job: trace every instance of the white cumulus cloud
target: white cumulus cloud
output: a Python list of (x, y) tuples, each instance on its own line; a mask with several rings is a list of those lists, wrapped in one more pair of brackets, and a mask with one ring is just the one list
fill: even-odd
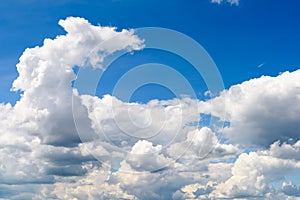
[[(230, 198), (295, 199), (299, 197), (299, 186), (284, 178), (300, 167), (299, 106), (299, 94), (295, 92), (299, 82), (300, 71), (287, 72), (275, 77), (263, 77), (244, 82), (234, 86), (208, 101), (201, 101), (187, 97), (168, 100), (153, 100), (147, 103), (132, 103), (124, 102), (111, 95), (106, 95), (101, 98), (95, 96), (79, 94), (72, 86), (72, 81), (77, 80), (73, 68), (91, 66), (105, 71), (103, 61), (112, 53), (123, 50), (127, 51), (138, 50), (144, 48), (143, 41), (131, 30), (118, 31), (112, 27), (95, 26), (82, 18), (70, 17), (58, 23), (65, 29), (66, 34), (58, 36), (54, 39), (44, 39), (44, 45), (26, 49), (23, 53), (17, 66), (19, 75), (13, 84), (13, 89), (22, 91), (21, 99), (14, 105), (0, 104), (0, 199), (7, 199), (201, 199)], [(224, 131), (224, 136), (221, 129), (199, 125), (203, 113), (219, 117), (230, 124)], [(242, 153), (241, 144), (261, 147), (256, 152)], [(275, 182), (282, 182), (282, 188), (276, 188), (271, 185)], [(79, 122), (75, 124), (73, 117), (74, 108)], [(228, 118), (222, 118), (225, 109), (228, 114)], [(228, 3), (238, 4), (237, 0)], [(223, 102), (228, 103), (225, 108)]]
[[(238, 143), (242, 143), (250, 145), (267, 147), (271, 144), (278, 140), (282, 142), (292, 141), (295, 142), (300, 139), (300, 126), (298, 122), (300, 121), (300, 106), (299, 102), (300, 98), (298, 88), (299, 86), (300, 70), (292, 72), (285, 72), (275, 77), (265, 76), (247, 81), (237, 85), (235, 85), (224, 91), (217, 97), (209, 101), (213, 106), (213, 110), (211, 111), (208, 103), (200, 104), (200, 108), (203, 112), (207, 112), (219, 117), (223, 117), (222, 113), (227, 112), (227, 119), (222, 119), (230, 122), (230, 126), (225, 128), (224, 132), (228, 138)], [(224, 101), (226, 102), (226, 106), (222, 106)]]

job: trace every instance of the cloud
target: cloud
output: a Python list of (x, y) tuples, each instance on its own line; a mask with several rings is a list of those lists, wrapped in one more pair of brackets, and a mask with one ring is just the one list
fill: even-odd
[[(192, 183), (183, 186), (175, 192), (173, 194), (173, 199), (251, 199), (296, 199), (299, 191), (298, 186), (289, 182), (283, 182), (282, 188), (274, 188), (273, 183), (284, 181), (287, 176), (292, 174), (295, 170), (300, 168), (300, 162), (293, 159), (273, 157), (273, 150), (271, 149), (260, 151), (240, 154), (234, 163), (211, 163), (208, 165), (208, 169), (200, 173), (204, 175)], [(277, 151), (285, 152), (285, 147), (279, 147)]]
[(36, 195), (36, 199), (45, 199), (51, 197), (55, 199), (88, 199), (92, 200), (103, 199), (138, 199), (134, 195), (130, 195), (123, 191), (119, 184), (110, 184), (108, 181), (110, 177), (109, 169), (105, 168), (91, 168), (87, 166), (89, 172), (83, 176), (79, 177), (72, 177), (67, 180), (62, 181), (58, 181), (50, 188), (45, 185), (41, 193)]
[[(230, 122), (230, 126), (224, 129), (225, 135), (233, 141), (244, 144), (267, 147), (271, 144), (278, 140), (282, 142), (297, 142), (300, 138), (300, 127), (298, 121), (300, 121), (300, 115), (299, 117), (300, 108), (299, 101), (300, 97), (297, 89), (300, 76), (300, 70), (292, 72), (285, 72), (275, 77), (263, 76), (259, 78), (249, 80), (237, 85), (232, 86), (227, 90), (223, 91), (219, 96), (209, 101), (213, 106), (215, 108), (210, 112), (209, 104), (205, 103), (200, 104), (200, 108), (203, 112), (207, 112), (219, 117), (223, 117), (222, 112), (227, 112), (227, 119), (222, 119)], [(226, 107), (222, 106), (224, 101), (226, 102)]]
[[(230, 5), (234, 5), (238, 6), (239, 4), (239, 0), (228, 0), (225, 2), (232, 4)], [(220, 4), (224, 1), (222, 0), (211, 0), (212, 3), (214, 3)]]
[(215, 159), (218, 160), (221, 158), (224, 159), (234, 156), (239, 153), (239, 149), (237, 147), (230, 144), (224, 144), (220, 143), (216, 135), (210, 128), (206, 127), (202, 127), (201, 129), (192, 130), (187, 134), (187, 138), (183, 141), (172, 144), (167, 150), (168, 155), (174, 159), (178, 159), (177, 162), (182, 164), (182, 170), (193, 170), (193, 168), (197, 169), (207, 167), (208, 162)]
[[(119, 169), (112, 174), (112, 180), (120, 184), (129, 194), (133, 194), (140, 199), (157, 199), (186, 198), (188, 194), (183, 194), (179, 189), (191, 184), (197, 184), (198, 181), (203, 182), (209, 185), (210, 180), (220, 181), (220, 180), (225, 180), (224, 176), (229, 177), (225, 175), (225, 169), (228, 168), (228, 174), (230, 174), (230, 164), (218, 165), (219, 167), (210, 164), (210, 160), (219, 161), (222, 159), (230, 158), (236, 154), (238, 150), (237, 148), (229, 145), (221, 144), (213, 144), (217, 145), (216, 150), (213, 151), (212, 155), (202, 154), (197, 151), (207, 148), (209, 152), (211, 149), (212, 141), (217, 142), (217, 138), (209, 128), (206, 127), (196, 131), (191, 131), (183, 141), (175, 144), (164, 150), (160, 145), (156, 146), (149, 142), (145, 141), (139, 141), (133, 146), (131, 151), (127, 158), (122, 161)], [(195, 142), (191, 148), (186, 151), (184, 145), (192, 142), (188, 140), (191, 140)], [(207, 189), (201, 188), (196, 192), (198, 196), (202, 190), (210, 191), (210, 186), (205, 186)], [(174, 159), (180, 155), (184, 153), (178, 160)], [(222, 174), (217, 174), (222, 167)]]
[[(45, 39), (43, 45), (39, 47), (29, 48), (24, 51), (17, 66), (19, 75), (13, 84), (13, 90), (22, 90), (22, 96), (15, 106), (0, 104), (1, 132), (0, 150), (1, 160), (0, 176), (2, 184), (42, 184), (55, 182), (55, 176), (81, 176), (87, 172), (82, 168), (82, 164), (96, 159), (89, 155), (83, 155), (78, 146), (81, 142), (76, 130), (72, 113), (72, 82), (76, 77), (72, 68), (76, 66), (83, 67), (90, 62), (95, 67), (105, 68), (101, 64), (107, 55), (120, 50), (140, 50), (143, 46), (143, 41), (136, 36), (132, 30), (123, 30), (119, 32), (113, 27), (92, 26), (86, 19), (75, 17), (70, 17), (64, 20), (60, 20), (59, 24), (68, 32), (53, 39)], [(73, 102), (81, 115), (85, 130), (93, 137), (94, 132), (91, 127), (86, 107), (82, 105), (80, 99), (75, 97)], [(103, 53), (95, 55), (89, 53), (93, 49)], [(28, 187), (28, 192), (32, 191)]]
[(284, 143), (280, 145), (280, 142), (278, 141), (274, 143), (270, 146), (270, 154), (274, 157), (286, 159), (289, 159), (300, 160), (300, 140), (293, 144), (290, 144)]
[[(283, 180), (286, 175), (296, 169), (300, 169), (300, 162), (292, 159), (284, 159), (280, 158), (272, 157), (272, 150), (268, 151), (258, 152), (252, 152), (248, 154), (244, 153), (239, 156), (231, 170), (232, 176), (226, 181), (216, 186), (216, 190), (213, 191), (211, 195), (212, 197), (221, 198), (226, 198), (259, 197), (264, 196), (270, 189), (269, 184), (276, 181)], [(284, 151), (284, 148), (279, 150)]]
[(300, 187), (298, 187), (294, 184), (291, 182), (283, 182), (281, 191), (286, 195), (290, 196), (299, 197), (300, 195)]
[[(91, 66), (100, 70), (105, 70), (104, 60), (114, 52), (121, 51), (141, 50), (144, 42), (131, 30), (118, 31), (112, 27), (93, 26), (86, 19), (71, 17), (58, 22), (65, 30), (67, 34), (58, 36), (54, 39), (46, 39), (41, 47), (28, 48), (24, 51), (17, 66), (19, 74), (13, 85), (14, 90), (21, 90), (23, 94), (16, 105), (0, 104), (0, 198), (9, 199), (170, 199), (199, 199), (255, 197), (269, 199), (285, 199), (299, 197), (299, 187), (285, 179), (294, 170), (300, 167), (298, 130), (299, 96), (295, 93), (300, 71), (287, 72), (275, 77), (262, 77), (236, 85), (207, 101), (201, 101), (185, 97), (162, 101), (154, 100), (144, 104), (124, 102), (111, 95), (106, 95), (101, 98), (77, 92), (71, 85), (76, 78), (73, 68)], [(199, 123), (204, 112), (229, 122), (230, 126), (225, 129), (223, 138), (221, 129), (215, 128), (215, 124), (208, 126)], [(249, 153), (243, 153), (240, 144), (258, 145), (262, 149)], [(281, 188), (274, 188), (271, 183), (285, 181)], [(75, 108), (79, 123), (74, 124), (72, 112)], [(222, 118), (224, 109), (228, 112), (228, 118)], [(226, 109), (222, 106), (224, 101), (228, 103)]]
[[(156, 144), (161, 144), (165, 146), (174, 140), (182, 140), (186, 135), (189, 130), (195, 129), (195, 127), (187, 126), (186, 125), (191, 122), (195, 122), (199, 121), (199, 114), (197, 110), (198, 102), (197, 100), (188, 98), (176, 99), (163, 101), (153, 100), (145, 104), (131, 103), (123, 102), (113, 96), (107, 95), (100, 99), (100, 98), (88, 95), (82, 95), (81, 97), (83, 105), (87, 107), (93, 128), (97, 134), (104, 134), (116, 143), (119, 141), (127, 141), (131, 147), (138, 139), (136, 138), (144, 138)], [(102, 114), (106, 112), (106, 116)]]
[(133, 194), (139, 199), (172, 199), (172, 194), (179, 188), (180, 188), (186, 184), (189, 184), (193, 182), (192, 175), (188, 176), (183, 173), (179, 173), (176, 169), (172, 168), (167, 169), (155, 172), (143, 171), (136, 171), (126, 162), (122, 162), (120, 170), (114, 173), (111, 178), (115, 182), (120, 183), (120, 186), (126, 190), (129, 194)]
[[(77, 134), (73, 120), (72, 111), (72, 87), (71, 82), (76, 79), (72, 68), (75, 66), (84, 66), (88, 63), (92, 63), (94, 67), (98, 67), (105, 68), (101, 64), (107, 55), (111, 54), (116, 51), (125, 49), (132, 50), (142, 49), (143, 41), (138, 38), (132, 30), (124, 30), (117, 32), (115, 27), (109, 27), (93, 26), (86, 19), (75, 17), (70, 17), (64, 20), (60, 20), (59, 23), (65, 30), (68, 34), (58, 36), (54, 39), (45, 39), (44, 43), (41, 47), (29, 48), (24, 51), (17, 66), (19, 76), (13, 83), (13, 89), (24, 91), (21, 99), (14, 108), (15, 112), (22, 116), (24, 121), (32, 121), (39, 133), (39, 135), (44, 143), (56, 145), (74, 145), (81, 141)], [(76, 108), (86, 111), (79, 103)], [(93, 51), (102, 52), (96, 55), (91, 53)], [(88, 113), (82, 114), (86, 116)], [(38, 125), (35, 121), (39, 121)], [(88, 127), (88, 120), (86, 126)]]
[(137, 171), (156, 171), (168, 166), (172, 163), (171, 159), (166, 157), (161, 153), (162, 149), (162, 145), (153, 146), (151, 142), (144, 140), (139, 140), (132, 148), (128, 157), (126, 161), (131, 167), (131, 168), (136, 170)]
[(214, 188), (213, 183), (209, 183), (205, 185), (202, 185), (198, 183), (192, 184), (187, 185), (183, 187), (179, 190), (174, 193), (173, 195), (173, 199), (209, 199), (208, 195), (213, 189)]

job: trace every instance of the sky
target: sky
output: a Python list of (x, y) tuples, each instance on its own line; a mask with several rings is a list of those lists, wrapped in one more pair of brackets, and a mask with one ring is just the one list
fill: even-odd
[(299, 2), (295, 0), (201, 0), (147, 1), (129, 0), (73, 1), (67, 0), (57, 1), (2, 1), (0, 8), (0, 150), (0, 199), (296, 199), (300, 199), (300, 65), (300, 47)]

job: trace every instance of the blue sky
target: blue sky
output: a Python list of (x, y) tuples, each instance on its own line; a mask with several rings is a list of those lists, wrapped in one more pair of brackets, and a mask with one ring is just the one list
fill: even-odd
[(108, 0), (100, 1), (66, 1), (54, 2), (46, 1), (37, 3), (33, 0), (28, 2), (12, 1), (1, 5), (0, 23), (1, 29), (0, 39), (1, 47), (0, 51), (1, 59), (1, 100), (5, 102), (14, 101), (18, 96), (8, 92), (12, 82), (17, 75), (15, 67), (19, 57), (25, 48), (40, 45), (45, 37), (53, 38), (57, 35), (64, 32), (57, 24), (58, 20), (71, 16), (77, 16), (84, 17), (94, 24), (100, 24), (104, 26), (114, 26), (119, 28), (162, 27), (172, 29), (184, 33), (199, 42), (208, 52), (214, 60), (222, 75), (226, 87), (236, 84), (249, 79), (263, 75), (276, 75), (280, 72), (299, 69), (300, 32), (298, 8), (300, 3), (292, 0), (286, 2), (269, 0), (260, 1), (256, 0), (241, 1), (238, 6), (227, 4), (213, 4), (206, 0), (198, 1), (194, 0), (189, 2), (177, 0), (173, 1), (139, 1), (135, 0), (117, 1)]
[[(150, 0), (95, 0), (29, 1), (13, 0), (0, 3), (0, 103), (0, 199), (201, 199), (299, 199), (300, 195), (300, 94), (300, 23), (300, 2), (296, 0)], [(171, 51), (151, 47), (151, 33), (159, 33), (158, 45), (171, 43)], [(206, 68), (219, 71), (224, 85), (220, 84), (218, 76), (205, 76)], [(106, 59), (125, 52), (104, 70)], [(143, 84), (132, 93), (130, 88), (154, 78), (154, 84)], [(208, 54), (200, 52), (196, 43), (200, 44)], [(203, 71), (192, 65), (200, 62)], [(151, 32), (143, 27), (158, 27)], [(220, 93), (210, 92), (214, 85)], [(184, 83), (189, 80), (190, 88)], [(217, 67), (209, 61), (210, 57)], [(14, 83), (14, 91), (10, 91)]]

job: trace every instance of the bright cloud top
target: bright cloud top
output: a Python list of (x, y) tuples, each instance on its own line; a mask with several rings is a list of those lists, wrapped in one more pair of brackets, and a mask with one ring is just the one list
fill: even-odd
[[(17, 66), (19, 75), (13, 84), (13, 89), (24, 92), (16, 105), (1, 104), (0, 177), (0, 192), (0, 198), (7, 199), (193, 199), (245, 198), (268, 199), (280, 199), (285, 198), (296, 199), (300, 196), (299, 187), (285, 177), (300, 169), (299, 146), (299, 104), (299, 93), (295, 93), (300, 75), (299, 71), (284, 73), (276, 77), (262, 77), (236, 85), (207, 101), (201, 101), (187, 97), (162, 101), (154, 100), (144, 104), (123, 102), (110, 95), (106, 95), (102, 98), (89, 95), (80, 95), (72, 86), (72, 81), (77, 79), (72, 67), (84, 67), (91, 66), (105, 70), (102, 64), (107, 56), (121, 50), (141, 50), (144, 46), (143, 40), (137, 36), (133, 30), (123, 30), (118, 32), (116, 28), (96, 26), (81, 18), (70, 17), (58, 23), (68, 32), (53, 39), (45, 39), (43, 46), (26, 49), (23, 53)], [(199, 114), (209, 114), (231, 123), (224, 131), (224, 137), (220, 139), (222, 131), (213, 126), (209, 127), (198, 123), (201, 119)], [(261, 147), (254, 152), (243, 153), (241, 146), (246, 147)], [(129, 110), (140, 128), (135, 128), (132, 124), (132, 119), (127, 118)], [(227, 103), (228, 118), (222, 119), (224, 110), (223, 101)], [(160, 135), (153, 137), (146, 137), (161, 126)], [(78, 114), (79, 125), (74, 123), (73, 116), (74, 108)], [(282, 187), (274, 187), (273, 183), (282, 183)], [(86, 133), (79, 137), (77, 130)], [(123, 128), (131, 135), (122, 133)]]

